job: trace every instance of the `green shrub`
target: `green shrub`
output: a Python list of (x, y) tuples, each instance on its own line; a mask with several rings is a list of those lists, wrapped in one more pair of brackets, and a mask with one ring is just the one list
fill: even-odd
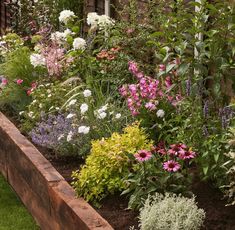
[(147, 139), (147, 137), (143, 129), (140, 129), (138, 124), (126, 127), (123, 134), (113, 133), (111, 137), (109, 138), (98, 140), (92, 142), (92, 147), (90, 155), (86, 158), (86, 164), (82, 168), (80, 172), (74, 172), (72, 176), (75, 180), (73, 184), (76, 191), (79, 196), (83, 196), (87, 201), (91, 201), (96, 203), (109, 194), (113, 194), (115, 192), (123, 190), (126, 186), (124, 182), (123, 178), (129, 174), (129, 168), (130, 164), (128, 160), (128, 154), (132, 154), (136, 153), (139, 149), (150, 149), (153, 143)]
[(149, 196), (140, 212), (140, 226), (141, 230), (195, 230), (200, 229), (203, 223), (205, 217), (205, 213), (203, 210), (198, 208), (195, 202), (195, 198), (190, 199), (185, 197), (168, 194), (164, 196), (160, 194), (156, 193), (155, 196)]

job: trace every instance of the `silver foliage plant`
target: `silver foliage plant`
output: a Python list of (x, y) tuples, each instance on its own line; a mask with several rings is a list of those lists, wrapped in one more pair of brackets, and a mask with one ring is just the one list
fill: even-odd
[(191, 198), (187, 198), (180, 195), (171, 194), (167, 193), (164, 197), (162, 194), (157, 193), (154, 195), (148, 197), (140, 211), (139, 221), (139, 225), (141, 230), (198, 230), (202, 225), (205, 218), (205, 213), (203, 209), (199, 209), (195, 201), (195, 197)]

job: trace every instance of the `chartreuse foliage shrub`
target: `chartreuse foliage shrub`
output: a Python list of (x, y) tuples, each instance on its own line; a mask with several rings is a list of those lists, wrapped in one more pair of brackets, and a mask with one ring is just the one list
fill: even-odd
[(203, 209), (199, 209), (195, 202), (195, 198), (187, 198), (173, 194), (167, 194), (164, 196), (161, 194), (157, 193), (153, 196), (149, 196), (145, 202), (144, 206), (140, 211), (140, 217), (139, 215), (140, 223), (140, 229), (143, 230), (198, 230), (202, 225), (205, 217), (205, 213)]
[(123, 178), (127, 176), (129, 172), (130, 164), (128, 160), (128, 154), (132, 154), (136, 153), (139, 149), (147, 149), (149, 150), (152, 145), (152, 141), (148, 140), (146, 135), (143, 129), (139, 128), (139, 124), (135, 124), (129, 126), (125, 128), (123, 134), (113, 133), (111, 137), (106, 139), (96, 140), (92, 142), (92, 147), (90, 155), (86, 158), (86, 164), (82, 168), (80, 172), (74, 172), (72, 176), (73, 176), (74, 181), (73, 185), (78, 195), (84, 197), (86, 201), (90, 201), (97, 204), (100, 200), (109, 194), (112, 194), (118, 191), (121, 191), (127, 187), (123, 179)]

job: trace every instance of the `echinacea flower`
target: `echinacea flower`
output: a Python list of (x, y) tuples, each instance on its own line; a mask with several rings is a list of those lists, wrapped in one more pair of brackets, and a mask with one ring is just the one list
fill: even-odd
[(186, 151), (180, 151), (179, 154), (179, 158), (181, 159), (185, 159), (183, 160), (188, 159), (192, 159), (196, 157), (196, 153), (190, 150)]
[(181, 151), (181, 153), (185, 151), (186, 151), (187, 147), (185, 144), (181, 144), (182, 143), (178, 144), (174, 144), (170, 145), (170, 149), (168, 151), (169, 154), (172, 155), (178, 156), (180, 153)]
[(144, 150), (140, 150), (135, 154), (134, 155), (137, 161), (138, 160), (139, 162), (143, 162), (148, 160), (152, 157), (152, 153), (150, 151)]
[(163, 169), (169, 172), (175, 172), (179, 170), (181, 166), (180, 165), (179, 163), (173, 160), (169, 160), (169, 161), (163, 163)]

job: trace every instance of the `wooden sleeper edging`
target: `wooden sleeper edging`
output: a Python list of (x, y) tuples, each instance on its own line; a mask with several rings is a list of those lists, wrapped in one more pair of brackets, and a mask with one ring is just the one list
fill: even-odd
[(74, 190), (56, 170), (51, 164), (36, 148), (33, 144), (24, 137), (16, 127), (0, 112), (0, 171), (19, 196), (22, 201), (39, 225), (42, 230), (113, 230), (110, 224), (104, 219), (86, 202), (81, 198), (76, 198)]

